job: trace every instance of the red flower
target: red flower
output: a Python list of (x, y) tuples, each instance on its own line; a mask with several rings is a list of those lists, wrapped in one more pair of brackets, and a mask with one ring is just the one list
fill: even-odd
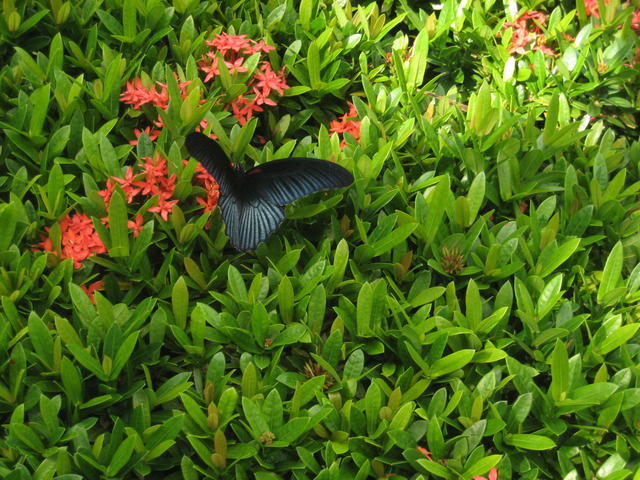
[[(231, 74), (247, 72), (244, 62), (250, 55), (261, 52), (267, 53), (275, 48), (267, 44), (262, 40), (258, 42), (248, 38), (244, 35), (230, 35), (223, 33), (215, 36), (213, 40), (206, 42), (213, 49), (204, 55), (198, 63), (199, 67), (205, 74), (204, 82), (208, 82), (219, 75), (219, 56), (222, 55), (225, 65)], [(230, 102), (234, 117), (243, 125), (252, 118), (254, 113), (263, 111), (261, 105), (276, 105), (275, 101), (268, 97), (273, 91), (282, 96), (285, 89), (289, 88), (285, 80), (284, 69), (274, 72), (269, 62), (265, 61), (261, 63), (259, 68), (248, 81), (247, 85), (252, 93), (238, 96)]]
[(254, 100), (250, 100), (242, 95), (237, 97), (232, 104), (233, 115), (238, 119), (240, 124), (242, 125), (246, 124), (247, 121), (252, 118), (254, 112), (262, 112), (263, 110)]
[(120, 183), (122, 189), (127, 196), (127, 202), (131, 204), (135, 197), (140, 191), (140, 189), (136, 187), (134, 180), (133, 167), (129, 166), (125, 175), (125, 179), (115, 177), (112, 179), (119, 183)]
[[(44, 234), (40, 234), (41, 242), (35, 244), (32, 248), (32, 252), (42, 251), (53, 252), (53, 247), (51, 238)], [(45, 227), (45, 229), (48, 233), (50, 231), (50, 227)]]
[(239, 53), (244, 50), (251, 51), (251, 42), (246, 35), (231, 35), (224, 33), (220, 34), (217, 34), (213, 40), (205, 42), (207, 45), (216, 48), (224, 57), (229, 51)]
[(172, 195), (162, 192), (158, 194), (158, 204), (155, 206), (149, 208), (148, 211), (157, 213), (161, 216), (163, 220), (168, 221), (168, 214), (172, 213), (173, 207), (179, 200), (167, 200)]
[[(598, 0), (584, 0), (584, 4), (587, 16), (594, 16), (599, 19), (599, 11)], [(605, 5), (608, 4), (608, 0), (605, 0)]]
[(270, 51), (275, 50), (275, 47), (270, 45), (264, 44), (266, 43), (262, 40), (256, 41), (251, 40), (252, 44), (252, 45), (247, 52), (249, 54), (253, 54), (258, 52), (262, 52), (267, 53)]
[(219, 192), (215, 190), (215, 194), (208, 194), (206, 199), (199, 197), (196, 198), (196, 202), (204, 207), (204, 212), (213, 211), (217, 205), (218, 198), (219, 196)]
[(416, 448), (427, 460), (432, 461), (433, 461), (431, 454), (427, 449), (423, 447), (417, 446)]
[(161, 158), (159, 154), (156, 154), (154, 160), (150, 157), (144, 157), (144, 173), (148, 176), (159, 177), (163, 176), (167, 174), (167, 163), (165, 159)]
[(143, 105), (150, 103), (154, 103), (157, 94), (153, 87), (149, 88), (144, 87), (140, 78), (136, 78), (130, 82), (126, 82), (126, 87), (125, 92), (120, 95), (120, 99), (123, 103), (131, 105), (135, 109), (141, 109)]
[(128, 144), (134, 145), (134, 146), (138, 144), (138, 140), (142, 132), (146, 133), (150, 140), (153, 141), (157, 139), (161, 132), (160, 130), (151, 130), (152, 126), (148, 126), (142, 130), (134, 129), (135, 140), (130, 140)]
[(94, 294), (96, 290), (103, 290), (104, 286), (104, 281), (99, 280), (93, 283), (87, 287), (86, 285), (82, 285), (80, 286), (89, 297), (89, 298), (94, 305), (96, 303), (94, 298)]
[(209, 63), (204, 59), (198, 63), (200, 70), (206, 73), (204, 80), (205, 83), (209, 81), (215, 77), (219, 75), (218, 60), (215, 56), (211, 61), (211, 63)]
[(632, 28), (637, 31), (640, 30), (640, 9), (635, 9), (632, 15), (631, 24)]
[(280, 95), (284, 95), (284, 90), (290, 88), (286, 83), (284, 73), (284, 68), (278, 73), (273, 71), (269, 62), (263, 62), (261, 65), (260, 70), (254, 74), (254, 80), (256, 80), (256, 87), (261, 90), (262, 96), (267, 97), (271, 92), (271, 90), (275, 90)]
[(97, 192), (103, 199), (105, 203), (105, 205), (108, 205), (114, 189), (115, 185), (111, 180), (109, 177), (106, 182), (106, 188)]
[(241, 73), (248, 72), (247, 68), (243, 66), (244, 59), (243, 57), (239, 57), (233, 61), (225, 61), (225, 65), (227, 68), (230, 74)]
[(498, 478), (498, 472), (496, 467), (493, 467), (490, 471), (488, 477), (478, 476), (472, 476), (473, 480), (497, 480)]
[(137, 238), (138, 237), (143, 226), (143, 216), (139, 213), (135, 216), (135, 221), (129, 220), (128, 219), (127, 227), (133, 231), (133, 236)]
[(545, 55), (556, 56), (558, 55), (550, 48), (546, 46), (546, 40), (542, 31), (542, 27), (546, 25), (546, 16), (543, 12), (535, 11), (526, 11), (514, 22), (505, 22), (502, 28), (512, 28), (512, 35), (509, 47), (509, 53), (525, 54), (529, 50), (541, 50)]
[[(353, 136), (356, 140), (360, 140), (360, 131), (361, 121), (352, 120), (358, 116), (357, 111), (352, 103), (348, 101), (349, 108), (349, 112), (345, 114), (338, 120), (331, 121), (330, 126), (330, 133), (343, 133), (347, 132)], [(343, 149), (346, 145), (346, 141), (344, 139), (340, 145)]]
[[(64, 217), (59, 223), (61, 230), (61, 258), (72, 258), (73, 262), (74, 268), (78, 269), (82, 266), (81, 261), (95, 254), (106, 253), (107, 250), (94, 228), (92, 220), (87, 216), (77, 212), (75, 215)], [(42, 244), (47, 247), (51, 244), (44, 239)]]

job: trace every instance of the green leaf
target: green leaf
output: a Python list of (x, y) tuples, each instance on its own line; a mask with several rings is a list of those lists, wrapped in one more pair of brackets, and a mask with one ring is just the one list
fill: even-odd
[(123, 32), (124, 36), (131, 41), (135, 38), (136, 34), (136, 12), (137, 14), (136, 6), (134, 0), (124, 0), (122, 4), (122, 8)]
[(189, 304), (189, 291), (183, 276), (180, 276), (176, 281), (172, 289), (172, 295), (171, 299), (172, 303), (172, 308), (176, 324), (181, 330), (185, 330)]
[(560, 265), (570, 258), (577, 249), (580, 244), (580, 238), (576, 238), (568, 240), (559, 247), (555, 247), (553, 243), (549, 244), (543, 251), (540, 256), (536, 269), (539, 273), (540, 277), (544, 278), (555, 271)]
[(42, 133), (42, 129), (45, 123), (50, 100), (50, 93), (51, 89), (50, 84), (47, 83), (33, 92), (29, 99), (32, 108), (29, 126), (29, 137), (39, 137)]
[(551, 439), (545, 436), (533, 434), (512, 434), (504, 437), (504, 441), (509, 445), (526, 450), (532, 450), (536, 451), (547, 450), (555, 447), (557, 445)]
[(313, 0), (302, 0), (300, 3), (299, 15), (298, 19), (304, 31), (310, 31), (310, 23), (312, 15), (313, 7)]
[(597, 294), (597, 300), (600, 305), (604, 304), (609, 305), (613, 303), (617, 303), (620, 299), (620, 297), (614, 298), (607, 298), (607, 294), (616, 289), (621, 281), (621, 276), (623, 260), (623, 249), (622, 242), (618, 241), (614, 246), (609, 255), (606, 262)]
[(426, 29), (421, 29), (415, 39), (406, 77), (407, 86), (410, 90), (422, 84), (428, 61), (429, 33)]
[(321, 391), (325, 381), (324, 375), (320, 375), (312, 378), (301, 384), (297, 385), (291, 401), (291, 415), (296, 417), (300, 409), (312, 399), (315, 395)]
[(328, 281), (327, 288), (328, 292), (331, 293), (342, 282), (349, 257), (349, 249), (347, 241), (345, 239), (341, 239), (338, 243), (334, 252), (333, 267), (333, 271)]
[(151, 405), (156, 406), (169, 402), (191, 387), (192, 383), (187, 381), (190, 377), (191, 373), (187, 372), (177, 374), (166, 381), (155, 393), (155, 398)]
[(65, 356), (61, 360), (60, 374), (66, 397), (70, 400), (72, 404), (76, 406), (82, 402), (82, 378), (79, 371), (71, 361)]
[(54, 346), (50, 331), (38, 315), (32, 311), (29, 316), (28, 323), (28, 334), (36, 354), (45, 366), (49, 369), (53, 369), (53, 354)]
[(601, 355), (606, 355), (629, 341), (637, 332), (640, 328), (640, 323), (632, 323), (617, 328), (614, 332), (609, 334), (601, 343), (595, 346), (595, 351)]
[(99, 361), (79, 345), (71, 344), (66, 346), (79, 363), (93, 374), (99, 379), (103, 381), (108, 381), (108, 377), (105, 373)]
[(321, 81), (320, 74), (320, 55), (318, 46), (316, 41), (312, 41), (309, 46), (306, 60), (310, 83), (311, 88), (315, 90), (319, 90), (324, 85)]
[(485, 181), (485, 172), (480, 172), (474, 179), (469, 189), (469, 192), (467, 197), (469, 209), (469, 217), (466, 226), (471, 226), (474, 222), (481, 207), (484, 200), (486, 179)]
[(8, 426), (10, 432), (21, 442), (34, 451), (41, 453), (43, 452), (45, 448), (43, 443), (35, 431), (25, 424), (17, 423), (12, 423)]
[(446, 356), (434, 362), (430, 369), (430, 374), (431, 378), (436, 378), (442, 376), (460, 369), (469, 363), (474, 358), (475, 351), (471, 349), (463, 349)]
[(388, 252), (397, 245), (404, 241), (418, 227), (418, 223), (407, 223), (409, 224), (402, 225), (381, 239), (370, 244), (373, 251), (372, 256), (376, 257)]
[(444, 466), (438, 463), (424, 459), (420, 459), (416, 462), (426, 470), (435, 476), (447, 479), (452, 478), (452, 472)]
[(431, 244), (435, 238), (442, 224), (442, 220), (450, 193), (450, 179), (448, 175), (443, 175), (435, 188), (428, 197), (427, 202), (428, 207), (426, 220), (423, 225), (426, 233), (426, 243)]
[(241, 301), (245, 301), (248, 299), (246, 286), (240, 274), (236, 268), (231, 264), (228, 269), (228, 281), (227, 283), (229, 291), (233, 297), (237, 300)]
[(471, 478), (475, 476), (485, 475), (494, 467), (499, 463), (502, 458), (502, 455), (490, 455), (480, 459), (464, 471), (462, 475), (465, 478)]
[(291, 324), (276, 336), (273, 340), (272, 346), (290, 345), (298, 342), (302, 340), (302, 339), (308, 331), (306, 326), (298, 324)]
[(373, 289), (369, 283), (365, 282), (360, 289), (357, 301), (356, 319), (357, 327), (357, 333), (359, 337), (368, 337), (372, 336), (371, 323), (372, 325), (373, 306), (374, 302), (373, 293)]
[(563, 276), (562, 274), (558, 274), (551, 279), (545, 286), (538, 299), (537, 306), (536, 308), (538, 320), (544, 319), (548, 313), (550, 313), (554, 306), (555, 306), (562, 296), (562, 291), (561, 291)]
[(113, 380), (117, 379), (120, 373), (129, 360), (134, 350), (140, 331), (132, 332), (119, 347), (114, 360), (111, 372), (110, 377)]
[(51, 215), (57, 217), (64, 208), (64, 203), (65, 193), (63, 172), (59, 164), (55, 163), (51, 169), (47, 184), (47, 198), (49, 203), (48, 210)]
[(242, 397), (242, 406), (245, 417), (251, 427), (253, 435), (257, 440), (261, 435), (270, 430), (267, 420), (254, 401), (246, 397)]
[(283, 323), (288, 323), (292, 321), (293, 317), (294, 299), (294, 291), (289, 277), (285, 275), (281, 280), (277, 291), (279, 310)]
[(128, 436), (124, 441), (120, 443), (113, 455), (107, 469), (106, 474), (111, 477), (117, 474), (127, 463), (130, 459), (133, 453), (136, 440), (135, 436)]
[(120, 188), (116, 188), (112, 194), (109, 205), (109, 227), (111, 242), (109, 253), (110, 257), (124, 257), (129, 255), (129, 247), (128, 224), (126, 201)]
[(552, 380), (549, 390), (554, 401), (560, 401), (565, 399), (569, 390), (570, 384), (570, 373), (568, 356), (566, 347), (560, 339), (557, 339), (551, 358), (551, 374)]

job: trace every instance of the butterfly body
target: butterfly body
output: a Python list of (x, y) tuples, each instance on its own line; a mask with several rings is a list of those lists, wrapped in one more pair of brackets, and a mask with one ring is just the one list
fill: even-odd
[(240, 250), (253, 250), (276, 230), (284, 218), (284, 206), (300, 198), (320, 190), (345, 187), (353, 183), (353, 177), (350, 172), (335, 163), (319, 159), (296, 157), (272, 161), (245, 171), (237, 164), (232, 167), (222, 148), (214, 141), (201, 133), (191, 133), (186, 140), (186, 145), (190, 154), (197, 159), (216, 180), (220, 189), (219, 205), (232, 246)]

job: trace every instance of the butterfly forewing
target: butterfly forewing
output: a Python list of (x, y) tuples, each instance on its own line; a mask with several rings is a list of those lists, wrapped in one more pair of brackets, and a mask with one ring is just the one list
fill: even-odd
[(245, 182), (247, 192), (265, 199), (277, 205), (285, 205), (312, 193), (322, 190), (348, 186), (354, 181), (351, 173), (339, 165), (328, 161), (310, 158), (288, 158), (263, 164), (246, 172)]
[(232, 189), (238, 174), (231, 165), (227, 156), (222, 148), (213, 140), (203, 134), (195, 132), (187, 136), (185, 144), (190, 154), (199, 161), (206, 170), (210, 174), (215, 178), (219, 186), (221, 196), (228, 195)]

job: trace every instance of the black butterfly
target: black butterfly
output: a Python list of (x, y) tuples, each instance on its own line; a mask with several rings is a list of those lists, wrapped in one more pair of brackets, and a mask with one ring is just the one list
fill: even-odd
[(332, 162), (310, 158), (290, 158), (272, 161), (246, 171), (239, 166), (232, 167), (227, 156), (219, 145), (213, 140), (201, 133), (191, 133), (186, 139), (186, 146), (190, 154), (199, 161), (216, 180), (220, 189), (219, 205), (226, 227), (226, 232), (233, 246), (239, 250), (253, 250), (276, 230), (284, 218), (284, 205), (317, 191), (348, 186), (354, 181), (353, 175), (346, 169)]

